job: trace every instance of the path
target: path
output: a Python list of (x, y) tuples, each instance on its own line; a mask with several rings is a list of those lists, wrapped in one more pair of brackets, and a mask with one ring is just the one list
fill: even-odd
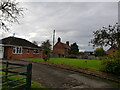
[[(77, 73), (72, 72), (62, 69), (58, 68), (45, 65), (38, 63), (33, 63), (32, 78), (32, 80), (39, 82), (49, 88), (101, 88), (112, 87), (111, 85), (105, 82), (101, 81), (99, 81), (95, 79), (88, 77), (86, 77)], [(27, 63), (29, 62), (19, 61), (13, 61), (16, 63)], [(13, 62), (12, 60), (11, 62)]]

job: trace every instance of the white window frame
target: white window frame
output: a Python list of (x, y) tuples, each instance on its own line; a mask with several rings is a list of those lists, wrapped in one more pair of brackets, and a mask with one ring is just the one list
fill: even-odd
[[(33, 54), (40, 54), (39, 53), (39, 51), (40, 50), (36, 49), (35, 49)], [(36, 50), (38, 51), (38, 53), (36, 53)]]
[[(27, 54), (31, 54), (30, 53), (30, 50), (28, 48), (27, 50)], [(28, 52), (29, 50), (29, 53)]]
[[(15, 46), (17, 47), (13, 47), (13, 54), (22, 54), (23, 48), (21, 47)], [(15, 53), (14, 51), (15, 49)]]

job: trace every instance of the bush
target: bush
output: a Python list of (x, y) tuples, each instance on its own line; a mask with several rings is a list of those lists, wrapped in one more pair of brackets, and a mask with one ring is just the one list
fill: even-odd
[(116, 51), (114, 54), (106, 56), (101, 59), (103, 59), (102, 62), (102, 69), (101, 70), (106, 72), (116, 74), (120, 74), (120, 51)]
[(46, 61), (50, 59), (49, 55), (44, 54), (43, 57), (44, 61)]
[(101, 56), (105, 56), (106, 54), (106, 53), (103, 48), (96, 48), (96, 50), (94, 50), (94, 54), (99, 57)]

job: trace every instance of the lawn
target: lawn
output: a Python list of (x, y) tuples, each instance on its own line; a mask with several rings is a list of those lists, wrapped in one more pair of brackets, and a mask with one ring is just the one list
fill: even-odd
[[(2, 85), (2, 89), (8, 90), (9, 88), (16, 86), (16, 85), (19, 85), (22, 84), (26, 82), (26, 79), (15, 82), (11, 82), (12, 83), (6, 84), (6, 85)], [(15, 75), (15, 76), (11, 76), (6, 79), (4, 77), (3, 79), (0, 79), (0, 84), (1, 82), (4, 83), (4, 82), (8, 82), (14, 80), (25, 78), (25, 76), (22, 76), (22, 75)], [(45, 88), (44, 86), (39, 83), (35, 81), (31, 81), (31, 89), (34, 89), (34, 88)], [(0, 76), (5, 76), (5, 72), (2, 72), (0, 71)], [(0, 69), (2, 69), (1, 67), (4, 67), (4, 65), (0, 65)], [(8, 75), (11, 75), (11, 73), (9, 73)], [(24, 88), (25, 86), (23, 86), (21, 88)], [(1, 86), (0, 87), (1, 87)], [(19, 88), (19, 87), (18, 87)], [(1, 89), (1, 88), (0, 89)]]
[[(13, 82), (6, 85), (3, 85), (2, 89), (6, 89), (7, 90), (9, 88), (13, 87), (17, 85), (22, 84), (26, 82), (25, 78), (24, 80), (20, 80), (19, 82)], [(20, 75), (15, 75), (17, 76), (12, 76), (6, 79), (9, 81), (7, 81), (3, 79), (2, 82), (7, 82), (13, 80), (20, 79), (24, 77)], [(34, 88), (46, 88), (40, 84), (40, 83), (33, 81), (31, 83), (31, 89)], [(23, 87), (25, 87), (24, 85)], [(21, 86), (21, 88), (22, 88), (22, 87)]]
[[(60, 64), (65, 64), (79, 67), (88, 68), (96, 70), (99, 70), (101, 67), (101, 61), (99, 60), (94, 60), (82, 59), (78, 59), (64, 58), (50, 58), (50, 60), (46, 62), (50, 62)], [(44, 60), (40, 58), (33, 58), (35, 59), (32, 58), (30, 59), (20, 59), (23, 60), (36, 61), (44, 62)], [(88, 63), (85, 62), (86, 60), (87, 62)]]

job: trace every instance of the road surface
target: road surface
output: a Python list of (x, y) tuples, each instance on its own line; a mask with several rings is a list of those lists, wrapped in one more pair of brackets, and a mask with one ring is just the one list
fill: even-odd
[[(95, 79), (81, 75), (82, 74), (73, 72), (58, 68), (46, 65), (44, 65), (40, 63), (33, 63), (32, 74), (32, 80), (36, 81), (40, 83), (49, 88), (110, 88), (113, 86), (105, 82), (101, 81), (99, 81)], [(29, 62), (19, 61), (13, 60), (10, 62), (21, 63), (27, 63)]]

